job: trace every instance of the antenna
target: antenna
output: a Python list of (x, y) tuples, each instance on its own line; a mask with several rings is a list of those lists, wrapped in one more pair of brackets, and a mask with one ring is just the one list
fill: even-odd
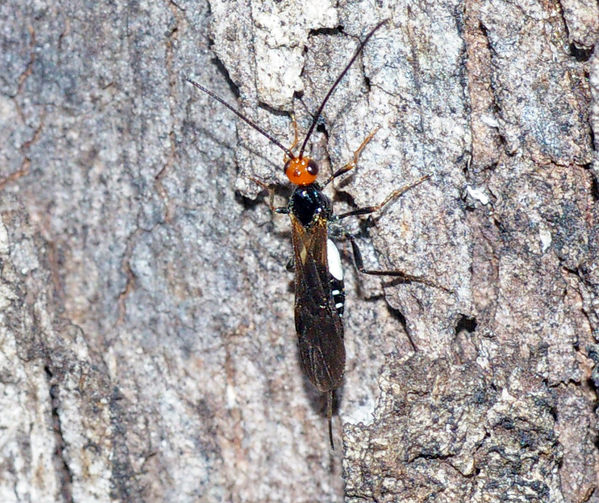
[(284, 146), (270, 134), (265, 131), (260, 127), (239, 111), (217, 95), (208, 89), (196, 82), (186, 77), (186, 81), (210, 96), (230, 110), (249, 125), (264, 136), (272, 143), (281, 148), (290, 159), (294, 159), (295, 157), (289, 149)]
[(317, 111), (313, 117), (313, 120), (299, 152), (298, 158), (302, 158), (306, 145), (326, 104), (328, 100), (338, 85), (355, 61), (365, 45), (375, 32), (384, 24), (389, 20), (385, 19), (375, 26), (367, 35), (363, 41), (361, 41), (353, 56), (336, 80), (326, 95)]
[(242, 113), (217, 95), (200, 84), (188, 78), (185, 80), (195, 87), (208, 95), (226, 107), (244, 121), (251, 127), (268, 139), (272, 143), (280, 148), (291, 159), (301, 159), (307, 143), (328, 100), (338, 85), (355, 61), (365, 45), (376, 31), (389, 20), (385, 19), (377, 24), (367, 35), (356, 50), (351, 59), (332, 85), (313, 117), (311, 125), (302, 144), (299, 154), (297, 157), (289, 149)]

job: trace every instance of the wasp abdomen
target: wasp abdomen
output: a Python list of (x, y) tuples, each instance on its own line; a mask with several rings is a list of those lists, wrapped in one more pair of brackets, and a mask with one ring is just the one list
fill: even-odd
[(328, 267), (330, 278), (330, 288), (333, 304), (340, 318), (343, 314), (344, 310), (345, 295), (342, 264), (339, 252), (335, 244), (331, 239), (327, 239), (327, 255)]
[(340, 281), (335, 278), (331, 276), (330, 284), (331, 288), (331, 293), (334, 305), (337, 312), (340, 317), (343, 317), (345, 299), (344, 282)]

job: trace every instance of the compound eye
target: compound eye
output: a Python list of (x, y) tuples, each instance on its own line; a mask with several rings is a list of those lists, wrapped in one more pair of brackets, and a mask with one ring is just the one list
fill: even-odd
[(318, 175), (319, 169), (318, 165), (314, 160), (310, 159), (308, 163), (307, 170), (307, 172), (315, 177)]

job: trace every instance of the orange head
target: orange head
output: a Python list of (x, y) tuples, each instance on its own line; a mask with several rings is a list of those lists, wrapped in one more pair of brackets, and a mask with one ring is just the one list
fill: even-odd
[(315, 182), (319, 169), (317, 163), (313, 160), (307, 157), (300, 156), (289, 159), (285, 164), (284, 168), (286, 176), (287, 176), (291, 183), (301, 186), (306, 186)]

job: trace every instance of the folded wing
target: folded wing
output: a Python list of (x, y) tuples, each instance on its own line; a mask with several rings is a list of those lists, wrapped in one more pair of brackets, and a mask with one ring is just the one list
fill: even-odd
[(301, 362), (304, 372), (319, 391), (324, 392), (331, 391), (342, 384), (345, 361), (345, 352), (343, 340), (343, 325), (335, 306), (331, 288), (331, 276), (328, 269), (327, 252), (327, 221), (322, 217), (306, 228), (291, 214), (293, 242), (295, 259), (295, 321)]

